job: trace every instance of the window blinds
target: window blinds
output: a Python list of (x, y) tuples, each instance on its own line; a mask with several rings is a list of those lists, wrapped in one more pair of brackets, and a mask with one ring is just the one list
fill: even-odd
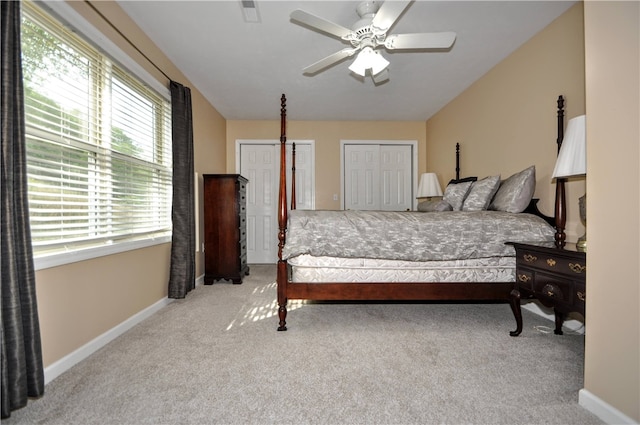
[(29, 188), (29, 204), (33, 245), (36, 256), (49, 253), (63, 252), (169, 234), (171, 227), (171, 115), (170, 103), (68, 29), (33, 5), (25, 1), (22, 26), (23, 62)]

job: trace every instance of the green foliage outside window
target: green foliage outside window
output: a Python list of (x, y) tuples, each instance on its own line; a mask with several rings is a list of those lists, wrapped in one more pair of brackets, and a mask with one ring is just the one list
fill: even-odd
[(22, 53), (29, 179), (29, 203), (35, 253), (107, 243), (129, 238), (170, 231), (171, 189), (170, 128), (169, 103), (138, 82), (124, 70), (34, 6), (26, 1), (22, 24)]

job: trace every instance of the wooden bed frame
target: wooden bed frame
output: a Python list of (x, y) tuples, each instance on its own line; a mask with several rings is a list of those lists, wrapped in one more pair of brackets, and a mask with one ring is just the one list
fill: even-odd
[[(289, 299), (327, 301), (496, 301), (509, 303), (519, 328), (521, 328), (522, 318), (519, 299), (511, 296), (515, 282), (482, 283), (472, 282), (377, 282), (355, 283), (351, 282), (325, 283), (291, 282), (288, 261), (282, 259), (282, 251), (286, 242), (288, 212), (287, 207), (286, 180), (286, 98), (284, 93), (281, 98), (281, 152), (278, 215), (278, 227), (277, 297), (279, 322), (278, 331), (286, 331), (287, 303)], [(557, 246), (564, 246), (565, 235), (564, 231), (566, 204), (563, 179), (558, 179), (556, 188), (555, 217), (547, 217), (539, 211), (536, 205), (538, 200), (534, 199), (525, 212), (532, 213), (542, 217), (557, 229), (555, 237)], [(559, 95), (558, 102), (558, 151), (562, 142), (564, 126), (564, 99)], [(292, 158), (292, 198), (291, 209), (295, 209), (295, 145)], [(459, 179), (459, 146), (457, 146), (456, 169), (456, 179)], [(519, 332), (511, 331), (511, 336), (517, 336)]]

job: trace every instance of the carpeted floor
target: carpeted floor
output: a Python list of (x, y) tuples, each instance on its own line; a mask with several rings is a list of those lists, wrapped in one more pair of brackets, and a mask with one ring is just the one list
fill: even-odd
[(498, 304), (291, 303), (287, 320), (289, 331), (277, 333), (275, 266), (254, 265), (242, 286), (224, 282), (198, 287), (183, 300), (177, 300), (47, 385), (45, 396), (14, 412), (6, 424), (412, 424), (602, 424), (600, 420), (577, 404), (578, 392), (583, 386), (583, 362), (584, 336), (569, 333), (558, 337), (551, 332), (552, 322), (523, 310), (525, 329), (517, 339), (508, 335), (516, 326), (508, 305)]

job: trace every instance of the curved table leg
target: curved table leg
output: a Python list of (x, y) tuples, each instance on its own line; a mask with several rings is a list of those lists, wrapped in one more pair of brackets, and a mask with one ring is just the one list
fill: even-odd
[(554, 334), (559, 335), (563, 335), (562, 326), (564, 321), (565, 315), (564, 313), (560, 312), (556, 309), (554, 309), (555, 315), (555, 322), (556, 328), (555, 326)]
[(510, 331), (510, 336), (517, 337), (522, 331), (523, 325), (521, 307), (521, 297), (520, 293), (517, 289), (513, 289), (510, 294), (510, 305), (513, 313), (516, 320), (517, 327), (515, 331)]

